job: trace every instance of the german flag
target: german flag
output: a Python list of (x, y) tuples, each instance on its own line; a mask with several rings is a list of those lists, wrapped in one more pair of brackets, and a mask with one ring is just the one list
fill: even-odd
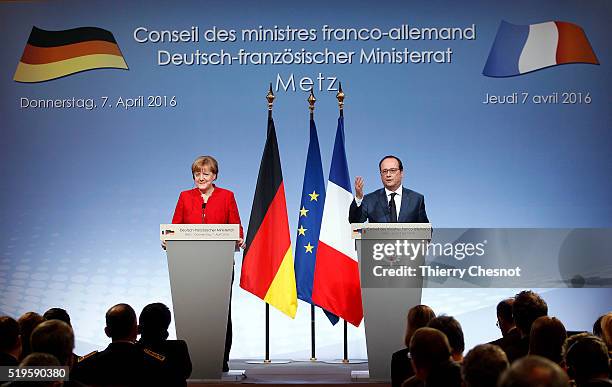
[(83, 71), (102, 68), (108, 68), (129, 69), (113, 35), (110, 31), (95, 27), (84, 27), (60, 31), (46, 31), (33, 26), (31, 33), (14, 76), (14, 81), (31, 83), (47, 81)]
[(243, 289), (255, 295), (293, 319), (297, 310), (297, 297), (296, 286), (284, 186), (277, 140), (274, 123), (269, 111), (266, 143), (260, 165), (256, 189), (251, 212), (242, 266), (240, 285)]

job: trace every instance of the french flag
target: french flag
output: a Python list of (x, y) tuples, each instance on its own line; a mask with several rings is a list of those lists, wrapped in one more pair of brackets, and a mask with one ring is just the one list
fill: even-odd
[(363, 314), (358, 263), (354, 242), (351, 238), (351, 226), (348, 220), (349, 207), (353, 199), (345, 148), (343, 115), (338, 118), (338, 124), (324, 206), (315, 266), (312, 296), (314, 303), (340, 317), (357, 327), (363, 318)]
[(491, 77), (510, 77), (553, 66), (570, 63), (600, 64), (589, 42), (583, 29), (579, 26), (570, 22), (553, 21), (528, 25), (517, 25), (502, 21), (483, 71), (483, 75)]

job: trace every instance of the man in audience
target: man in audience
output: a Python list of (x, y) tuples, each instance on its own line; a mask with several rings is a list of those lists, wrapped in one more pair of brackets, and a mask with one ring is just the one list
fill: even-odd
[(496, 309), (497, 319), (496, 325), (501, 330), (502, 337), (490, 343), (491, 344), (497, 345), (504, 349), (511, 343), (520, 340), (520, 334), (514, 322), (512, 311), (514, 300), (514, 298), (509, 298), (499, 302)]
[(33, 352), (46, 353), (53, 355), (58, 359), (61, 365), (72, 367), (73, 363), (72, 352), (74, 348), (74, 335), (71, 327), (63, 321), (57, 320), (50, 320), (42, 323), (37, 326), (32, 333), (31, 338), (31, 347)]
[(439, 316), (434, 318), (429, 322), (428, 327), (440, 330), (440, 331), (446, 335), (451, 348), (451, 355), (453, 360), (460, 363), (463, 359), (463, 352), (465, 348), (464, 335), (460, 324), (453, 316)]
[(404, 341), (406, 348), (397, 351), (392, 354), (391, 365), (391, 387), (400, 387), (404, 381), (415, 374), (410, 361), (409, 350), (410, 341), (415, 331), (420, 328), (424, 327), (435, 317), (436, 317), (434, 312), (428, 305), (417, 305), (409, 309), (407, 316), (406, 332), (404, 337)]
[(555, 363), (545, 358), (538, 356), (526, 356), (513, 363), (502, 375), (499, 382), (498, 387), (569, 387), (569, 380), (567, 374)]
[(539, 317), (548, 315), (548, 308), (546, 302), (537, 294), (529, 290), (518, 293), (515, 297), (513, 305), (513, 317), (517, 328), (521, 337), (517, 340), (508, 344), (504, 350), (508, 358), (511, 363), (517, 359), (528, 354), (529, 348), (529, 339), (532, 323)]
[[(61, 366), (66, 366), (72, 369), (75, 365), (73, 352), (75, 340), (72, 328), (66, 322), (55, 319), (51, 319), (40, 324), (33, 331), (31, 337), (31, 346), (33, 353), (44, 353), (52, 355), (58, 360)], [(75, 386), (82, 386), (82, 384), (73, 380), (64, 382), (64, 387)]]
[(586, 333), (582, 333), (569, 337), (564, 345), (564, 358), (568, 373), (575, 381), (578, 387), (612, 386), (608, 373), (609, 371), (609, 361), (607, 347), (601, 338)]
[(43, 314), (43, 318), (46, 320), (53, 320), (53, 319), (62, 321), (69, 325), (71, 327), (72, 327), (70, 317), (66, 310), (59, 308), (54, 307), (56, 308), (51, 308), (48, 310)]
[(19, 325), (17, 321), (8, 316), (0, 316), (0, 366), (15, 366), (19, 364), (19, 360), (22, 352), (22, 345)]
[(412, 366), (416, 374), (404, 382), (402, 386), (407, 387), (425, 386), (430, 387), (461, 387), (461, 375), (459, 365), (451, 360), (451, 349), (447, 338), (440, 330), (432, 328), (426, 327), (417, 330), (412, 337), (409, 348), (410, 350)]
[(99, 386), (119, 385), (124, 386), (159, 385), (169, 386), (173, 385), (168, 379), (168, 375), (165, 369), (165, 357), (150, 350), (146, 349), (135, 343), (138, 330), (137, 326), (136, 315), (132, 307), (126, 304), (119, 304), (112, 307), (107, 311), (105, 333), (113, 341), (104, 351), (100, 352), (95, 351), (82, 357), (73, 370), (71, 377), (84, 383)]
[(168, 328), (171, 321), (171, 313), (167, 306), (162, 303), (153, 303), (144, 307), (139, 317), (139, 330), (141, 337), (138, 343), (143, 346), (166, 357), (167, 366), (177, 385), (181, 385), (186, 386), (186, 379), (190, 376), (192, 369), (192, 365), (186, 342), (182, 340), (167, 340), (168, 335)]
[(504, 352), (499, 346), (490, 344), (482, 344), (475, 347), (466, 354), (461, 367), (463, 381), (465, 387), (495, 387), (500, 376), (509, 366), (508, 360)]
[(31, 334), (38, 324), (42, 323), (45, 319), (37, 313), (33, 312), (26, 312), (17, 320), (19, 324), (22, 340), (22, 351), (21, 358), (25, 358), (31, 352), (30, 343), (30, 338)]
[(562, 348), (564, 343), (567, 338), (567, 333), (565, 328), (561, 321), (554, 317), (543, 316), (536, 319), (532, 325), (530, 336), (529, 351), (529, 355), (536, 355), (544, 357), (562, 366)]
[[(70, 317), (66, 310), (59, 308), (51, 308), (42, 315), (45, 320), (59, 320), (64, 322), (72, 328), (71, 321)], [(72, 355), (73, 359), (72, 360), (73, 364), (76, 364), (79, 358), (79, 356), (73, 353)]]
[[(59, 361), (52, 354), (33, 352), (24, 358), (19, 365), (20, 368), (27, 367), (59, 367), (60, 365)], [(39, 381), (14, 381), (2, 385), (2, 387), (29, 387), (33, 386), (40, 387), (55, 387), (66, 386), (70, 385), (58, 380), (59, 381), (45, 381), (47, 382)]]

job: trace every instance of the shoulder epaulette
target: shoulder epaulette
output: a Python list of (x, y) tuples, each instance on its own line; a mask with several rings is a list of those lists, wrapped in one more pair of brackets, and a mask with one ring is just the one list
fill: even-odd
[(83, 356), (81, 356), (78, 358), (78, 362), (81, 362), (89, 358), (98, 353), (98, 351), (92, 351), (92, 352)]
[(143, 349), (144, 353), (162, 362), (165, 360), (165, 356), (146, 348)]

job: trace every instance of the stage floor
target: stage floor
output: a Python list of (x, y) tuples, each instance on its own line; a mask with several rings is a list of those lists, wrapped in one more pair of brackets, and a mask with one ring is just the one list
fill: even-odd
[[(249, 361), (232, 359), (230, 363), (230, 373), (220, 382), (189, 381), (189, 386), (213, 386), (219, 384), (262, 384), (277, 385), (290, 384), (311, 384), (321, 386), (328, 386), (357, 383), (364, 387), (388, 387), (390, 383), (374, 383), (367, 378), (368, 365), (366, 361), (356, 361), (346, 364), (340, 362), (320, 361), (293, 361), (287, 363), (255, 364)], [(240, 377), (240, 370), (244, 371), (244, 376)]]

